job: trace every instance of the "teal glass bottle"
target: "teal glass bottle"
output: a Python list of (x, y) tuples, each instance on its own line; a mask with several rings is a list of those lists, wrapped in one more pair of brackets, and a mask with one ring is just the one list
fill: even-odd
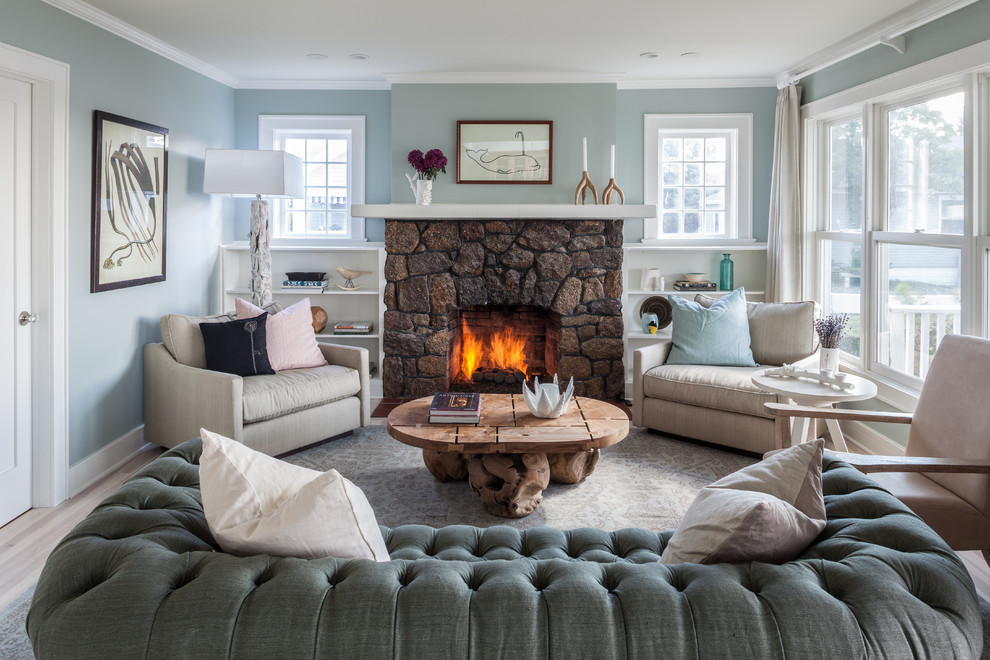
[(723, 258), (720, 263), (720, 270), (719, 289), (725, 291), (730, 291), (733, 289), (734, 265), (730, 257), (730, 253), (724, 253)]

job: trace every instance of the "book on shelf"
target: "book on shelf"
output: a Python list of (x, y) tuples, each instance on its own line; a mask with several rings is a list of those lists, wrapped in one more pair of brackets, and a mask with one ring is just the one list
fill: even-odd
[(691, 282), (687, 280), (678, 280), (674, 282), (673, 286), (675, 290), (688, 291), (707, 291), (716, 289), (716, 283), (711, 281)]
[(298, 287), (324, 287), (328, 285), (328, 280), (283, 280), (283, 286)]
[(303, 284), (283, 282), (281, 289), (284, 292), (292, 292), (296, 291), (301, 292), (308, 292), (319, 293), (324, 292), (326, 288), (324, 284)]
[(374, 328), (374, 323), (369, 321), (368, 322), (350, 321), (335, 323), (333, 327), (333, 333), (337, 335), (344, 334), (371, 334)]
[(369, 361), (369, 378), (372, 378), (376, 376), (378, 368), (377, 363), (373, 361)]

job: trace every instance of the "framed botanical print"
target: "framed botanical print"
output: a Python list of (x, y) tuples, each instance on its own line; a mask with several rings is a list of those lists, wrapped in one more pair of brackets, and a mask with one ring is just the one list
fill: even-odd
[(93, 199), (91, 249), (91, 293), (147, 284), (165, 280), (165, 268), (168, 129), (101, 111), (95, 111), (94, 136)]
[(497, 183), (552, 184), (552, 153), (553, 121), (510, 121), (494, 120), (490, 121), (457, 121), (457, 183)]

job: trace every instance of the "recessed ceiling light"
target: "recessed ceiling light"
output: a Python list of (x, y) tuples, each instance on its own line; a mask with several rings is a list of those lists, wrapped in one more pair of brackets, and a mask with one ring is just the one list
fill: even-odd
[(306, 55), (307, 58), (313, 60), (324, 60), (328, 59), (328, 55), (321, 53), (311, 53)]
[(639, 54), (640, 57), (648, 59), (654, 59), (659, 58), (659, 53), (651, 51), (643, 52)]
[(353, 60), (367, 60), (370, 56), (366, 54), (354, 53), (347, 56)]
[(702, 53), (693, 51), (689, 51), (680, 54), (681, 57), (686, 58), (697, 58), (702, 56)]

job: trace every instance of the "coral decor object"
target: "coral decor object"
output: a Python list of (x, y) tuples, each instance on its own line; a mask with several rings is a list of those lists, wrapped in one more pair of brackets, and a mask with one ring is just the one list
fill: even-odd
[(847, 381), (847, 374), (840, 372), (829, 372), (825, 370), (815, 371), (801, 369), (785, 363), (782, 367), (765, 370), (763, 376), (786, 378), (803, 379), (817, 382), (824, 385), (842, 390), (848, 390), (854, 388), (854, 383)]
[(558, 377), (555, 373), (552, 384), (540, 384), (538, 376), (534, 378), (534, 390), (530, 390), (524, 381), (522, 388), (522, 393), (527, 406), (532, 414), (537, 417), (555, 419), (559, 417), (566, 412), (573, 395), (574, 385), (574, 379), (571, 377), (566, 390), (561, 393), (558, 381)]

